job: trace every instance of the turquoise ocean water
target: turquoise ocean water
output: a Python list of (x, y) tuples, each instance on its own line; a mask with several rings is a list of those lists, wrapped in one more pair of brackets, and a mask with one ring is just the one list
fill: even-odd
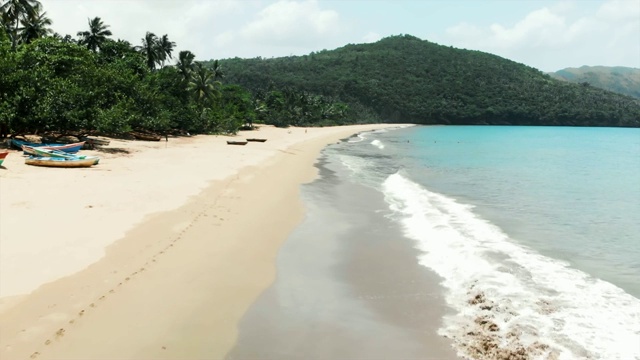
[(562, 359), (640, 359), (640, 129), (607, 128), (463, 126), (428, 126), (364, 133), (327, 148), (322, 155), (342, 164), (351, 180), (379, 191), (388, 205), (387, 217), (400, 224), (407, 239), (422, 254), (415, 260), (440, 276), (449, 310), (438, 333), (452, 339), (462, 355), (468, 350), (468, 344), (489, 339), (502, 348), (522, 349), (539, 358), (556, 357)]

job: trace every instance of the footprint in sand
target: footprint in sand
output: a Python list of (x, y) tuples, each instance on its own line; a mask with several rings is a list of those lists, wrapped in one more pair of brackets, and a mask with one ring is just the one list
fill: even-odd
[(116, 290), (113, 289), (109, 290), (109, 293), (113, 294), (115, 291)]
[(85, 310), (81, 310), (78, 314), (79, 316), (83, 316), (85, 312)]
[(63, 337), (65, 332), (65, 329), (64, 328), (60, 328), (56, 333), (56, 338)]
[(125, 280), (125, 281), (129, 281), (130, 279), (130, 277), (126, 277)]
[(70, 319), (68, 323), (70, 324), (74, 324), (75, 322), (74, 318), (73, 320), (72, 318), (71, 321)]
[(38, 352), (34, 352), (30, 357), (31, 359), (35, 359), (36, 357), (40, 355), (40, 353)]
[(44, 344), (47, 345), (51, 344), (51, 340), (47, 339)]
[(94, 308), (95, 307), (95, 303), (91, 303), (90, 306), (90, 307)]
[(99, 300), (104, 300), (105, 298), (104, 294), (103, 296), (100, 297)]

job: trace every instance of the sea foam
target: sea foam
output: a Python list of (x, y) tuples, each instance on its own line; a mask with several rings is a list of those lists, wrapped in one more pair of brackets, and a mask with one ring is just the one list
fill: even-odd
[(380, 140), (376, 139), (371, 142), (371, 144), (381, 150), (384, 149), (385, 146), (384, 145)]
[(459, 203), (453, 199), (430, 191), (397, 172), (385, 179), (382, 188), (394, 218), (402, 224), (407, 237), (415, 240), (415, 247), (422, 251), (418, 262), (438, 273), (447, 292), (446, 301), (455, 312), (445, 317), (440, 334), (452, 339), (460, 355), (477, 359), (498, 359), (521, 355), (534, 359), (640, 359), (640, 300), (609, 283), (572, 268), (567, 263), (544, 256), (518, 243), (499, 228), (475, 214), (472, 206)]

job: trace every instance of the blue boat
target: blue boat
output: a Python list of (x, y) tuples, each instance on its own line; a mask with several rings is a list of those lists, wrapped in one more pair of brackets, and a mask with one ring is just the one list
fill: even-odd
[(34, 143), (32, 142), (15, 139), (11, 139), (10, 144), (11, 146), (17, 150), (22, 150), (22, 146), (24, 145), (32, 147), (51, 146), (57, 146), (64, 145), (66, 144), (58, 143)]
[[(57, 150), (62, 151), (68, 153), (75, 153), (79, 151), (83, 146), (85, 142), (74, 143), (72, 144), (48, 143), (35, 143), (14, 139), (11, 140), (11, 145), (16, 148), (20, 150), (24, 150), (23, 146), (26, 146), (34, 148), (45, 148), (53, 150)], [(26, 151), (25, 154), (29, 154)]]

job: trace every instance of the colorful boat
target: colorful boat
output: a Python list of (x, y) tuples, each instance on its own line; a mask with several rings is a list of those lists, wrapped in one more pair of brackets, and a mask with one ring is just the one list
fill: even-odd
[(247, 143), (247, 141), (227, 141), (227, 144), (230, 145), (246, 145)]
[(79, 151), (83, 146), (85, 142), (84, 141), (76, 143), (68, 144), (44, 144), (32, 143), (20, 140), (12, 139), (12, 144), (15, 148), (19, 143), (20, 145), (19, 149), (24, 150), (22, 146), (28, 146), (32, 148), (41, 148), (46, 149), (57, 150), (62, 151), (68, 153), (75, 153)]
[(71, 154), (61, 151), (55, 150), (45, 149), (41, 147), (39, 148), (35, 148), (24, 145), (23, 148), (24, 152), (33, 156), (40, 157), (48, 157), (68, 159), (72, 160), (75, 159), (94, 159), (95, 163), (93, 164), (98, 164), (100, 158), (95, 156), (89, 156), (83, 155)]
[(71, 168), (90, 167), (97, 163), (96, 159), (92, 158), (78, 159), (70, 159), (50, 157), (40, 157), (32, 156), (24, 160), (26, 165), (30, 165), (37, 166), (52, 167)]
[(5, 158), (6, 158), (9, 153), (10, 152), (0, 152), (0, 165), (1, 167), (3, 163)]
[(51, 146), (61, 146), (66, 144), (58, 143), (34, 143), (32, 142), (15, 139), (11, 139), (9, 143), (9, 145), (18, 150), (22, 150), (22, 146), (25, 145), (34, 147)]

